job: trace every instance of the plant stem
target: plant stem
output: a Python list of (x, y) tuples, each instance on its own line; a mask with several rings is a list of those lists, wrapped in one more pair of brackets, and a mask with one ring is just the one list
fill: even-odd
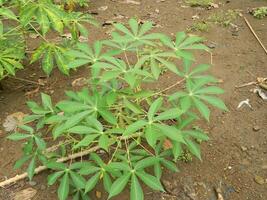
[(29, 24), (34, 30), (42, 39), (48, 43), (50, 42), (36, 29), (30, 22)]
[(40, 83), (33, 81), (21, 78), (9, 76), (9, 78), (22, 81), (34, 84), (41, 85)]

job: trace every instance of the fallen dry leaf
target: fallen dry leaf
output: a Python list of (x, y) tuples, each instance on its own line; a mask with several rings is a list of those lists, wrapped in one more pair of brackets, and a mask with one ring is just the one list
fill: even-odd
[(14, 200), (32, 200), (33, 197), (37, 194), (37, 190), (36, 190), (32, 188), (29, 188), (22, 190), (14, 194)]
[(166, 150), (172, 148), (172, 144), (170, 140), (166, 139), (165, 140), (163, 144), (164, 149)]
[(3, 124), (3, 126), (5, 130), (5, 131), (9, 132), (15, 130), (18, 126), (23, 124), (23, 118), (27, 115), (21, 112), (17, 112), (12, 114), (11, 114), (7, 116)]
[(140, 5), (141, 3), (137, 1), (131, 0), (125, 0), (125, 1), (121, 3), (124, 3), (129, 4)]
[(97, 198), (100, 199), (101, 199), (102, 195), (103, 194), (99, 191), (95, 191), (97, 192), (95, 193)]
[(40, 88), (38, 86), (36, 89), (26, 92), (25, 95), (27, 98), (30, 98), (34, 96), (34, 95), (38, 93)]
[(87, 84), (87, 79), (83, 77), (79, 78), (78, 78), (73, 81), (72, 84), (73, 87), (79, 87), (83, 86)]

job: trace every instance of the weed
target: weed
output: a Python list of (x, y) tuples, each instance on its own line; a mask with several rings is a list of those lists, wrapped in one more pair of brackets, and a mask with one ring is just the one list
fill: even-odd
[(251, 13), (252, 13), (252, 14), (255, 18), (260, 19), (265, 18), (263, 17), (267, 16), (267, 7), (261, 7), (253, 9)]
[(191, 26), (186, 30), (189, 32), (197, 31), (204, 32), (208, 32), (209, 28), (209, 26), (207, 22), (203, 21), (199, 22), (196, 22), (191, 25), (193, 26)]
[(213, 4), (214, 0), (186, 0), (184, 1), (192, 7), (209, 7), (211, 4), (212, 2)]
[(233, 21), (237, 19), (239, 15), (239, 11), (235, 10), (228, 10), (225, 12), (226, 11), (221, 11), (213, 14), (210, 16), (209, 16), (207, 20), (213, 23), (221, 25), (226, 27), (230, 25), (230, 24), (234, 22)]

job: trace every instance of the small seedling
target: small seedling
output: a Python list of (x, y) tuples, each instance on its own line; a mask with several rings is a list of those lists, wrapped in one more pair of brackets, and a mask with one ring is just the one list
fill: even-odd
[(196, 22), (191, 25), (193, 26), (191, 26), (186, 30), (189, 32), (199, 31), (202, 32), (208, 32), (209, 28), (209, 26), (207, 22), (203, 21), (199, 22)]
[(263, 19), (266, 15), (267, 17), (267, 7), (259, 7), (254, 9), (251, 11), (251, 12), (254, 17), (258, 19)]
[(227, 27), (228, 26), (232, 23), (238, 18), (239, 14), (240, 13), (236, 10), (227, 10), (226, 12), (224, 11), (220, 11), (211, 15), (212, 16), (209, 16), (207, 20), (210, 22), (223, 26)]
[(186, 0), (184, 1), (192, 7), (205, 7), (203, 8), (209, 7), (213, 2), (214, 4), (214, 0)]

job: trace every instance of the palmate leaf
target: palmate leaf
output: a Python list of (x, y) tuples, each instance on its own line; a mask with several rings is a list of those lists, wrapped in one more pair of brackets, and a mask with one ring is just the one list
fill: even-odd
[(64, 22), (71, 31), (72, 36), (76, 41), (79, 37), (79, 33), (81, 33), (82, 36), (87, 37), (88, 37), (89, 34), (87, 28), (83, 25), (86, 23), (91, 24), (95, 26), (98, 26), (98, 24), (96, 20), (89, 14), (85, 14), (78, 12), (69, 12), (64, 19)]
[(38, 2), (29, 2), (25, 5), (22, 8), (19, 15), (19, 19), (22, 25), (25, 26), (32, 22), (32, 21), (36, 21), (40, 26), (43, 35), (45, 35), (48, 31), (48, 30), (52, 28), (57, 31), (61, 33), (62, 33), (64, 26), (62, 17), (67, 14), (62, 9), (54, 4), (48, 1), (44, 2), (40, 1)]
[(32, 55), (31, 62), (32, 63), (33, 63), (42, 58), (42, 68), (47, 75), (50, 75), (54, 67), (54, 64), (56, 64), (58, 68), (63, 74), (68, 75), (69, 73), (69, 68), (67, 65), (67, 64), (69, 61), (69, 59), (66, 53), (67, 52), (65, 48), (61, 47), (62, 46), (53, 43), (45, 42), (38, 47)]
[[(145, 22), (141, 25), (138, 24), (137, 20), (136, 20), (132, 18), (128, 22), (130, 29), (126, 28), (123, 24), (119, 23), (114, 24), (114, 26), (116, 29), (124, 34), (125, 41), (137, 42), (141, 44), (145, 44), (154, 46), (155, 45), (153, 41), (151, 40), (160, 39), (162, 36), (162, 34), (154, 33), (147, 34), (152, 28), (153, 26), (151, 22)], [(118, 36), (114, 38), (115, 41), (118, 40)]]

